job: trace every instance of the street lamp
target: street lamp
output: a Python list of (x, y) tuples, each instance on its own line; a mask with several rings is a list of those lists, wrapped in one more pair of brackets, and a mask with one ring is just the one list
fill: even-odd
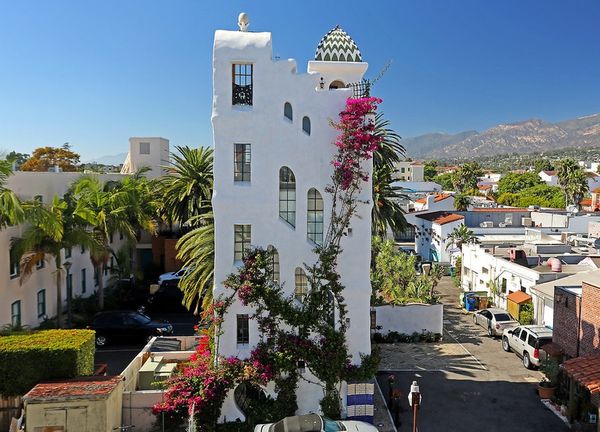
[(413, 381), (408, 396), (409, 405), (412, 407), (413, 417), (413, 424), (412, 431), (417, 432), (417, 412), (422, 400), (419, 387), (417, 381)]
[(67, 325), (70, 329), (72, 325), (72, 284), (69, 280), (70, 273), (69, 273), (72, 266), (72, 262), (66, 261), (63, 265), (66, 271), (66, 280), (67, 302)]

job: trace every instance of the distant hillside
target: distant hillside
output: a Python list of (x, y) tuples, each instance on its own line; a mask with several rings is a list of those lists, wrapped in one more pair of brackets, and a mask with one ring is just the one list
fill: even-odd
[(84, 163), (95, 163), (105, 165), (113, 165), (118, 166), (124, 162), (127, 155), (127, 153), (121, 153), (114, 155), (108, 155), (92, 158)]
[(528, 120), (516, 123), (502, 124), (491, 128), (483, 132), (469, 131), (453, 135), (439, 133), (429, 134), (401, 140), (407, 151), (407, 156), (414, 158), (431, 159), (459, 159), (483, 157), (509, 153), (538, 153), (567, 148), (581, 148), (600, 147), (600, 113), (588, 116), (554, 123), (550, 123), (537, 119)]

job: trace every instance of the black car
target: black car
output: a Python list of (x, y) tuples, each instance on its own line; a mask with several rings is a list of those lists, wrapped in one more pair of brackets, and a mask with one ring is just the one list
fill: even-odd
[(139, 311), (143, 313), (188, 313), (187, 309), (182, 304), (184, 295), (178, 286), (178, 280), (171, 281), (166, 281), (161, 284), (159, 288), (154, 294), (150, 295)]
[(173, 331), (171, 323), (154, 321), (144, 314), (134, 311), (126, 311), (113, 311), (101, 312), (96, 315), (90, 328), (96, 331), (96, 336), (95, 340), (97, 346), (103, 346), (110, 342), (140, 341), (147, 340), (155, 336), (165, 336), (172, 335)]

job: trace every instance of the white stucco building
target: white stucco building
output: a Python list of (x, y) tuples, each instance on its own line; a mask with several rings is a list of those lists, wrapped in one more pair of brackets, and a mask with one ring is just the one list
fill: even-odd
[[(308, 61), (308, 74), (298, 74), (296, 60), (277, 60), (273, 58), (271, 33), (216, 30), (213, 53), (213, 104), (212, 119), (215, 152), (213, 205), (215, 221), (215, 297), (231, 293), (223, 287), (223, 281), (242, 264), (244, 250), (251, 246), (276, 248), (278, 279), (288, 293), (300, 302), (309, 290), (303, 263), (311, 264), (316, 261), (315, 246), (322, 242), (328, 226), (331, 209), (330, 195), (326, 191), (332, 172), (331, 162), (337, 149), (333, 144), (337, 133), (328, 122), (338, 118), (352, 92), (346, 85), (360, 81), (368, 67), (355, 44), (345, 32), (336, 26), (321, 40), (314, 61)], [(352, 218), (350, 234), (343, 239), (338, 269), (346, 289), (343, 294), (348, 308), (347, 344), (354, 362), (360, 362), (360, 353), (370, 354), (369, 306), (370, 288), (369, 272), (371, 227), (370, 203), (359, 204), (357, 217)], [(237, 301), (228, 309), (218, 347), (220, 355), (246, 358), (261, 337), (252, 316), (253, 310)], [(319, 401), (323, 396), (322, 387), (299, 380), (298, 413), (320, 412)], [(242, 409), (236, 402), (232, 390), (223, 407), (222, 420), (245, 419)], [(371, 183), (367, 181), (358, 199), (370, 202)]]
[(143, 168), (150, 169), (144, 174), (148, 178), (153, 179), (167, 174), (165, 167), (168, 165), (170, 159), (169, 140), (159, 137), (131, 137), (129, 140), (129, 151), (124, 162), (121, 170), (121, 174), (133, 174)]
[[(36, 327), (42, 323), (45, 318), (56, 316), (56, 268), (52, 259), (39, 265), (27, 279), (21, 281), (18, 263), (10, 258), (10, 249), (11, 239), (20, 236), (25, 228), (25, 224), (0, 230), (0, 262), (3, 268), (0, 272), (0, 326), (8, 324)], [(46, 203), (50, 203), (55, 195), (63, 196), (73, 182), (81, 176), (82, 172), (28, 172), (16, 171), (8, 178), (6, 186), (22, 200), (38, 199)], [(62, 282), (63, 310), (66, 314), (67, 286), (71, 287), (73, 297), (81, 296), (86, 297), (94, 293), (98, 285), (98, 278), (103, 276), (105, 288), (111, 276), (108, 269), (100, 275), (95, 275), (88, 251), (78, 246), (71, 249), (62, 251), (62, 262), (71, 262), (71, 267)], [(167, 154), (169, 150), (169, 141), (162, 139), (160, 143), (152, 138), (131, 138), (130, 143), (137, 140), (156, 144), (149, 146), (150, 154), (158, 152), (159, 148), (164, 149), (165, 141)], [(130, 160), (136, 167), (147, 166), (158, 173), (163, 162), (153, 166), (150, 160), (142, 160), (134, 153)], [(117, 232), (110, 241), (111, 248), (117, 250), (127, 242)], [(124, 178), (122, 174), (97, 174), (100, 181), (117, 180)], [(141, 249), (149, 248), (150, 244), (137, 243), (138, 254)]]
[(424, 166), (422, 163), (414, 161), (401, 161), (394, 164), (396, 169), (395, 178), (400, 181), (415, 182), (424, 182)]

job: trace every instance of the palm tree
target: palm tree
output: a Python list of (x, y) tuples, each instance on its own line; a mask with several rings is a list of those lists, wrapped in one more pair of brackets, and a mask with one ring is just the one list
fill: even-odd
[(5, 186), (8, 178), (12, 173), (11, 163), (5, 160), (0, 160), (0, 229), (10, 225), (15, 225), (23, 221), (24, 217), (24, 213), (20, 201), (14, 193)]
[(200, 307), (205, 308), (212, 302), (212, 294), (214, 270), (214, 221), (212, 212), (208, 208), (205, 213), (191, 219), (190, 223), (197, 227), (187, 233), (178, 240), (177, 245), (178, 253), (177, 258), (183, 262), (184, 267), (189, 269), (183, 276), (179, 282), (179, 287), (184, 294), (184, 304), (187, 309), (198, 313)]
[(454, 206), (456, 210), (461, 211), (467, 211), (469, 206), (471, 203), (471, 201), (468, 195), (460, 193), (459, 193), (454, 196)]
[[(94, 266), (96, 274), (101, 274), (102, 267), (106, 265), (111, 254), (116, 255), (110, 246), (110, 237), (117, 232), (121, 233), (130, 240), (135, 240), (138, 230), (142, 229), (152, 234), (156, 233), (156, 222), (153, 217), (155, 209), (149, 202), (150, 191), (143, 177), (135, 175), (124, 179), (120, 182), (113, 182), (102, 184), (96, 176), (83, 176), (72, 185), (71, 191), (78, 204), (74, 213), (84, 221), (92, 230), (100, 245), (95, 251), (90, 250), (90, 258)], [(100, 309), (104, 309), (104, 278), (98, 277), (98, 305)]]
[(461, 249), (462, 245), (466, 243), (478, 243), (479, 241), (472, 231), (466, 227), (466, 225), (462, 224), (457, 227), (448, 235), (446, 240), (447, 242), (446, 246), (446, 250), (450, 248), (453, 244), (459, 249)]
[(211, 199), (213, 183), (213, 149), (206, 147), (193, 149), (186, 146), (176, 146), (176, 150), (180, 153), (171, 155), (173, 160), (166, 169), (169, 175), (162, 177), (159, 183), (159, 193), (162, 201), (161, 212), (167, 221), (183, 224), (199, 214), (205, 203)]
[(75, 216), (73, 212), (73, 205), (55, 195), (51, 204), (47, 207), (36, 201), (27, 204), (27, 219), (30, 225), (26, 229), (20, 238), (13, 238), (11, 242), (11, 254), (20, 260), (21, 275), (20, 282), (22, 283), (31, 275), (32, 271), (39, 262), (53, 259), (56, 267), (56, 291), (57, 313), (57, 326), (62, 327), (62, 290), (63, 264), (61, 254), (62, 250), (78, 245), (86, 247), (91, 251), (96, 251), (98, 244), (95, 237)]
[(462, 193), (470, 189), (476, 189), (477, 185), (478, 178), (483, 175), (483, 171), (480, 165), (476, 162), (469, 162), (462, 165), (460, 169), (455, 172), (452, 176), (452, 182), (455, 189), (458, 193)]
[(388, 227), (394, 232), (398, 232), (405, 228), (406, 222), (401, 208), (397, 200), (402, 196), (399, 192), (402, 188), (392, 185), (392, 169), (386, 165), (373, 168), (373, 195), (372, 220), (372, 235), (378, 236), (383, 238), (387, 231)]
[(389, 121), (383, 119), (383, 113), (376, 115), (374, 135), (383, 137), (379, 147), (373, 154), (373, 164), (372, 195), (373, 203), (371, 216), (372, 220), (372, 234), (384, 237), (389, 227), (394, 232), (398, 232), (406, 226), (406, 222), (398, 200), (402, 195), (398, 192), (402, 189), (392, 185), (395, 168), (394, 164), (400, 160), (406, 149), (400, 144), (401, 137), (395, 132), (389, 128)]
[[(566, 206), (570, 204), (578, 205), (581, 198), (587, 191), (587, 179), (582, 169), (574, 159), (570, 158), (566, 158), (558, 162), (556, 166), (556, 174), (558, 178), (558, 183), (564, 193)], [(581, 197), (576, 200), (579, 195)]]

